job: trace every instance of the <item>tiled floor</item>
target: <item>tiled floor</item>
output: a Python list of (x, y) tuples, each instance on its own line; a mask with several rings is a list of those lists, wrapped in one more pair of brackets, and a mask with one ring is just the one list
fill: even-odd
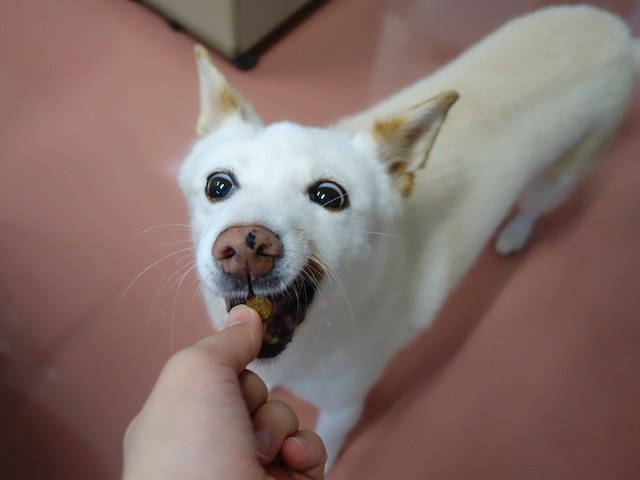
[[(193, 276), (188, 273), (190, 257), (186, 210), (173, 180), (178, 164), (191, 145), (197, 106), (196, 78), (192, 57), (193, 39), (169, 30), (162, 19), (136, 2), (121, 0), (6, 0), (0, 3), (0, 414), (0, 471), (6, 479), (111, 479), (119, 477), (122, 435), (131, 418), (139, 409), (162, 364), (172, 352), (199, 339), (210, 331)], [(637, 90), (620, 134), (595, 173), (566, 204), (542, 223), (529, 250), (507, 261), (486, 251), (444, 308), (435, 325), (397, 358), (370, 396), (364, 416), (332, 478), (436, 478), (440, 479), (553, 478), (640, 478), (640, 255), (640, 99)], [(369, 104), (431, 71), (511, 17), (550, 3), (531, 0), (331, 0), (263, 55), (257, 69), (241, 73), (219, 58), (218, 65), (267, 122), (284, 119), (320, 126)], [(622, 16), (640, 36), (640, 1), (592, 1)], [(308, 425), (314, 413), (294, 400)]]

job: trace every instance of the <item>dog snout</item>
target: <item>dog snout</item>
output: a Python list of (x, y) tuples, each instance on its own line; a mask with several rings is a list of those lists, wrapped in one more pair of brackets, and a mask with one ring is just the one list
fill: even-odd
[(253, 281), (267, 274), (273, 269), (276, 258), (282, 253), (282, 246), (275, 233), (264, 227), (256, 225), (231, 227), (222, 232), (215, 241), (212, 250), (212, 255), (224, 273), (228, 275)]

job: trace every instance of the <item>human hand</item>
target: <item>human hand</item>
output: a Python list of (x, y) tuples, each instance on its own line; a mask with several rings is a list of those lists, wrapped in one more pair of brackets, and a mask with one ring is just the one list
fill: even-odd
[(318, 480), (322, 479), (326, 452), (320, 438), (311, 430), (298, 430), (298, 418), (287, 404), (275, 400), (267, 401), (267, 388), (258, 376), (244, 368), (258, 355), (264, 331), (259, 315), (247, 306), (237, 306), (229, 314), (226, 329), (174, 355), (165, 366), (143, 409), (130, 424), (124, 440), (124, 480), (203, 480), (207, 479), (250, 480)]

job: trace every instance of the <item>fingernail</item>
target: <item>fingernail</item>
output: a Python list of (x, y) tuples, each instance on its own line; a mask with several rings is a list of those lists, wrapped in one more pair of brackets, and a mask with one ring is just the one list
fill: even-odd
[(255, 437), (258, 450), (258, 454), (261, 458), (265, 459), (269, 458), (272, 442), (271, 435), (267, 431), (263, 430), (257, 430), (255, 433)]
[(226, 328), (237, 325), (248, 323), (252, 316), (253, 312), (250, 308), (243, 304), (240, 304), (231, 309), (228, 316), (227, 321)]
[(309, 448), (309, 444), (307, 440), (301, 437), (297, 437), (293, 436), (295, 437), (289, 437), (289, 439), (288, 440), (296, 442), (304, 452), (308, 452)]

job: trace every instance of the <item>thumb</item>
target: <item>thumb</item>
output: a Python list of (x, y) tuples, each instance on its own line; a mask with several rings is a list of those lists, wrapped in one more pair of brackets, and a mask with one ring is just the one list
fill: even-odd
[(247, 365), (256, 358), (260, 350), (264, 333), (264, 327), (259, 314), (254, 310), (244, 305), (238, 305), (229, 312), (226, 328), (220, 332), (202, 340), (196, 346), (206, 349), (216, 363), (230, 367), (239, 375)]

